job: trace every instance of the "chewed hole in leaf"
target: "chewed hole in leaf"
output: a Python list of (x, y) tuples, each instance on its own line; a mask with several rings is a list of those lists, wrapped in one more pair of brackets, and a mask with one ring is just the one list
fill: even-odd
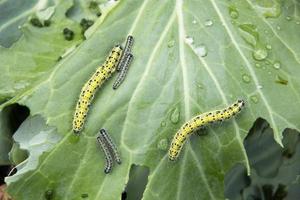
[(125, 189), (123, 193), (122, 194), (122, 200), (128, 199), (126, 200), (135, 199), (142, 199), (144, 191), (148, 181), (149, 169), (149, 168), (144, 166), (138, 165), (133, 164), (131, 167), (128, 181)]
[(225, 190), (224, 194), (226, 198), (233, 199), (239, 199), (240, 197), (241, 192), (242, 194), (243, 189), (249, 186), (251, 182), (250, 178), (247, 175), (247, 171), (245, 167), (241, 164), (237, 164), (226, 174), (224, 183), (225, 185)]
[[(6, 107), (1, 111), (0, 116), (0, 121), (1, 131), (0, 135), (1, 140), (0, 142), (1, 150), (1, 154), (6, 154), (5, 157), (6, 155), (7, 164), (11, 163), (11, 159), (9, 162), (8, 154), (13, 145), (13, 143), (12, 136), (19, 127), (23, 121), (27, 118), (29, 114), (29, 110), (27, 107), (19, 105), (20, 104), (13, 104), (11, 105)], [(11, 169), (11, 166), (7, 165), (3, 165), (4, 164), (4, 160), (0, 159), (2, 160), (0, 163), (4, 166), (1, 166), (0, 171), (0, 184), (4, 183), (4, 177), (6, 177)]]
[(5, 114), (6, 115), (7, 123), (6, 122), (7, 127), (10, 131), (11, 135), (15, 132), (24, 120), (29, 116), (30, 112), (28, 108), (28, 107), (17, 104), (13, 104), (9, 106), (5, 108), (4, 107), (3, 114)]
[(5, 182), (4, 181), (4, 177), (8, 175), (6, 174), (8, 174), (10, 170), (10, 166), (6, 166), (8, 165), (4, 166), (0, 166), (0, 185), (4, 184)]

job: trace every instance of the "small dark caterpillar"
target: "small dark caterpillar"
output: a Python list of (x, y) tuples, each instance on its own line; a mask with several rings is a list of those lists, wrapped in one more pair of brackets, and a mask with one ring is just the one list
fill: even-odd
[(204, 113), (194, 117), (183, 125), (177, 132), (174, 137), (171, 143), (171, 145), (169, 149), (169, 158), (172, 162), (173, 161), (177, 158), (188, 136), (190, 135), (196, 130), (210, 123), (221, 121), (228, 119), (234, 116), (238, 113), (240, 112), (244, 105), (245, 104), (243, 100), (237, 100), (235, 103), (226, 108), (222, 110), (218, 110)]
[(133, 56), (131, 53), (128, 53), (125, 58), (124, 61), (123, 67), (121, 69), (120, 74), (119, 72), (118, 76), (113, 85), (113, 89), (117, 89), (121, 84), (124, 80), (128, 71), (130, 63), (132, 62)]
[(94, 95), (99, 87), (109, 78), (110, 78), (111, 74), (114, 73), (119, 62), (122, 53), (122, 49), (120, 45), (116, 45), (112, 50), (109, 56), (106, 60), (104, 64), (98, 68), (94, 74), (91, 77), (84, 85), (81, 91), (78, 102), (77, 103), (75, 112), (73, 120), (73, 131), (74, 133), (78, 133), (82, 130), (88, 111), (90, 105), (94, 96)]
[(105, 173), (107, 174), (111, 172), (113, 165), (113, 160), (110, 152), (105, 139), (103, 136), (104, 135), (99, 134), (101, 135), (97, 136), (97, 141), (98, 141), (105, 156), (106, 162), (104, 170), (104, 174)]
[(115, 160), (118, 164), (121, 164), (121, 160), (120, 155), (116, 146), (112, 139), (108, 133), (105, 129), (101, 129), (99, 132), (99, 135), (104, 138), (107, 144), (107, 145), (111, 152)]
[(131, 52), (131, 47), (132, 49), (133, 43), (134, 41), (133, 36), (129, 35), (127, 38), (127, 39), (123, 53), (119, 63), (117, 67), (117, 71), (121, 71), (126, 59), (125, 59), (127, 55), (127, 54)]

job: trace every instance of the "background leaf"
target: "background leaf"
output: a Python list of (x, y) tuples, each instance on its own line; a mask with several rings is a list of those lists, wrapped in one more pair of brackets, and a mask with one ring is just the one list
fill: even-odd
[(230, 199), (245, 199), (249, 198), (258, 199), (299, 199), (299, 186), (300, 188), (299, 179), (299, 151), (300, 153), (299, 144), (299, 132), (290, 129), (286, 129), (283, 134), (284, 138), (283, 139), (284, 148), (282, 148), (273, 140), (273, 132), (268, 123), (262, 119), (258, 119), (249, 133), (244, 142), (251, 168), (251, 175), (247, 176), (246, 170), (244, 166), (238, 165), (227, 174), (225, 180), (225, 195)]
[[(71, 1), (59, 1), (51, 20), (55, 22), (47, 28), (30, 27), (23, 30), (24, 35), (12, 49), (1, 49), (0, 57), (3, 61), (0, 88), (1, 99), (12, 98), (4, 103), (1, 107), (17, 102), (30, 108), (31, 115), (39, 114), (44, 117), (48, 125), (56, 127), (61, 139), (51, 151), (42, 155), (36, 168), (29, 171), (9, 185), (8, 191), (17, 199), (38, 199), (51, 189), (53, 199), (76, 199), (87, 196), (92, 199), (117, 199), (123, 190), (132, 164), (148, 166), (150, 170), (147, 187), (143, 195), (145, 199), (223, 199), (223, 183), (226, 172), (237, 163), (243, 163), (249, 170), (249, 164), (243, 144), (243, 139), (255, 120), (259, 117), (266, 119), (273, 130), (275, 140), (281, 145), (282, 131), (287, 127), (299, 130), (299, 115), (296, 111), (299, 106), (299, 44), (299, 3), (292, 1), (214, 1), (167, 1), (110, 1), (101, 5), (101, 15), (83, 35), (77, 19), (70, 20), (65, 14), (71, 7)], [(124, 41), (129, 33), (135, 37), (133, 52), (135, 58), (124, 84), (116, 91), (112, 90), (112, 79), (97, 94), (91, 107), (84, 130), (78, 139), (72, 134), (71, 126), (74, 109), (81, 87), (98, 65), (104, 61), (113, 45)], [(220, 125), (208, 127), (205, 136), (192, 135), (177, 162), (169, 162), (167, 156), (168, 145), (177, 129), (195, 114), (227, 106), (238, 98), (243, 98), (246, 102), (246, 109), (236, 118)], [(96, 143), (95, 136), (101, 127), (108, 129), (121, 150), (123, 162), (121, 166), (114, 167), (112, 175), (103, 174), (103, 156)], [(61, 30), (70, 26), (76, 35), (72, 41), (65, 41)], [(25, 57), (16, 57), (16, 52), (26, 53)], [(64, 53), (73, 46), (70, 52)]]

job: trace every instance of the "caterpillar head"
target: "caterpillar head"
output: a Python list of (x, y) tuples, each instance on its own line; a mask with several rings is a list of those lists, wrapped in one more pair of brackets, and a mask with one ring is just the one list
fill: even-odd
[(245, 101), (241, 99), (238, 99), (237, 102), (238, 106), (241, 107), (245, 106)]

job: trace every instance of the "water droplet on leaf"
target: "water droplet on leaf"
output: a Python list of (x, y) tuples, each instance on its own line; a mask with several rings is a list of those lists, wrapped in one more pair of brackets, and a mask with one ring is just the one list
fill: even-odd
[(244, 74), (243, 73), (242, 78), (245, 83), (249, 83), (251, 80), (250, 76), (246, 74)]
[(240, 26), (239, 24), (239, 29), (242, 37), (244, 41), (254, 47), (257, 45), (259, 39), (259, 35), (257, 31), (256, 30), (256, 26), (252, 24), (241, 24)]
[(161, 127), (165, 127), (166, 126), (166, 122), (164, 121), (161, 122)]
[(49, 190), (45, 191), (44, 196), (46, 200), (52, 200), (54, 196), (54, 190), (52, 189), (47, 189)]
[(197, 86), (198, 88), (203, 89), (204, 89), (204, 86), (200, 83), (198, 83)]
[(257, 9), (264, 17), (269, 18), (276, 18), (280, 16), (281, 12), (281, 4), (276, 1), (254, 1), (255, 3), (255, 9)]
[(207, 55), (208, 53), (205, 45), (199, 45), (199, 46), (195, 48), (195, 50), (196, 54), (202, 57), (208, 56)]
[(204, 25), (208, 27), (213, 25), (213, 21), (209, 19), (207, 20), (206, 20), (204, 24), (206, 24)]
[(276, 77), (276, 81), (275, 82), (279, 84), (286, 85), (288, 84), (288, 80), (287, 80), (282, 77), (278, 75)]
[(75, 144), (79, 142), (80, 138), (79, 134), (76, 134), (72, 133), (69, 137), (68, 139), (71, 144)]
[(265, 59), (268, 55), (268, 54), (267, 50), (263, 47), (262, 47), (259, 45), (254, 49), (253, 54), (253, 58), (256, 60), (260, 61)]
[(278, 61), (276, 61), (273, 65), (274, 68), (276, 69), (280, 69), (281, 65), (282, 64)]
[(157, 149), (164, 150), (168, 149), (169, 144), (168, 146), (168, 141), (165, 137), (164, 139), (161, 139), (158, 143), (157, 147), (159, 148)]
[(258, 104), (258, 99), (257, 95), (252, 95), (250, 98), (252, 102), (256, 104), (257, 102)]
[(166, 45), (170, 48), (174, 46), (175, 42), (175, 40), (171, 40), (167, 42), (169, 43)]
[(239, 17), (239, 13), (237, 9), (235, 8), (237, 7), (231, 6), (229, 8), (229, 13), (231, 18), (233, 19), (237, 19)]
[(272, 46), (268, 44), (267, 46), (266, 44), (266, 49), (271, 50), (272, 48)]
[(258, 85), (257, 88), (258, 89), (262, 89), (264, 87), (262, 85)]
[(170, 117), (171, 122), (174, 124), (178, 123), (180, 116), (180, 112), (178, 108), (176, 106), (176, 108), (172, 110)]
[(186, 36), (185, 41), (186, 43), (190, 44), (190, 45), (194, 43), (194, 39), (192, 37), (188, 36)]
[(287, 21), (291, 21), (292, 20), (291, 16), (287, 16), (286, 19)]

